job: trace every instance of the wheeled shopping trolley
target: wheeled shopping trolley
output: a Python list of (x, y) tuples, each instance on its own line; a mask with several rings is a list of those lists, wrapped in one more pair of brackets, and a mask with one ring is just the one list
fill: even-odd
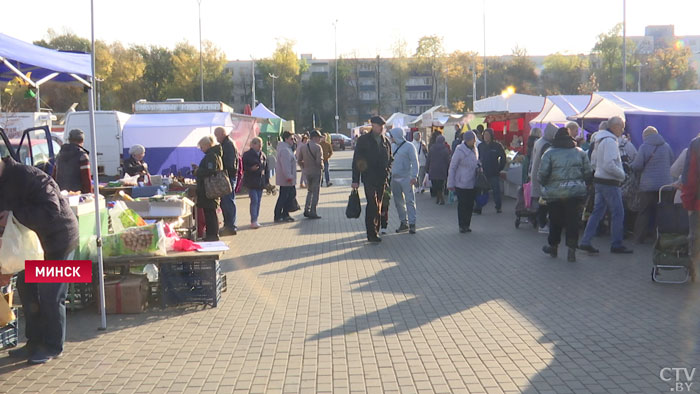
[[(673, 185), (665, 185), (660, 188), (656, 214), (657, 235), (653, 251), (653, 265), (651, 275), (652, 281), (660, 283), (680, 284), (685, 283), (690, 279), (694, 279), (694, 270), (690, 250), (690, 243), (688, 238), (689, 228), (688, 212), (679, 204), (674, 204), (672, 194), (667, 195), (664, 199), (663, 190), (675, 190)], [(677, 277), (672, 279), (663, 279), (668, 275)], [(670, 272), (676, 272), (681, 275), (674, 275)]]

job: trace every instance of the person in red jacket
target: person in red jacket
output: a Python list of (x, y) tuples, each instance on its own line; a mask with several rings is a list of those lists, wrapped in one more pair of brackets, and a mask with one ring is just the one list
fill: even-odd
[(691, 257), (695, 265), (697, 265), (700, 249), (700, 228), (700, 149), (700, 135), (692, 140), (686, 154), (686, 160), (682, 176), (681, 197), (682, 203), (684, 208), (689, 211), (689, 237)]

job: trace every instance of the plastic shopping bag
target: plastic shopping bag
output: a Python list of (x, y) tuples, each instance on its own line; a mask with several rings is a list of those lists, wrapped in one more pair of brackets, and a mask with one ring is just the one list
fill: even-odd
[(361, 213), (361, 207), (359, 194), (357, 189), (353, 189), (349, 197), (348, 203), (346, 209), (346, 218), (359, 218)]
[(37, 234), (20, 223), (10, 211), (4, 232), (2, 236), (2, 244), (0, 247), (0, 273), (5, 274), (13, 274), (25, 269), (25, 260), (44, 260), (44, 252), (42, 248)]
[(426, 174), (425, 178), (424, 176), (423, 186), (422, 184), (423, 189), (429, 189), (432, 187), (432, 183), (428, 174)]

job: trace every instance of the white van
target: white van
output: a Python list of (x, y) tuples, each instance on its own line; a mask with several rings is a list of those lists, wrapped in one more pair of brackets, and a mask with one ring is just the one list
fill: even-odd
[[(98, 171), (99, 175), (114, 176), (121, 176), (120, 170), (123, 151), (123, 143), (122, 134), (124, 126), (131, 115), (117, 111), (97, 111), (95, 114), (95, 120), (97, 144), (97, 157)], [(92, 146), (89, 123), (89, 112), (85, 111), (80, 111), (67, 114), (65, 122), (64, 141), (68, 142), (68, 137), (70, 130), (78, 128), (82, 130), (85, 134), (85, 141), (84, 146), (89, 152)]]

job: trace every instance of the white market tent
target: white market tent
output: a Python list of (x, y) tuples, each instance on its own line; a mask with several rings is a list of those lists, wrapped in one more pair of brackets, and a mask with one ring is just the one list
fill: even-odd
[(428, 128), (434, 126), (442, 126), (442, 127), (458, 123), (463, 119), (464, 115), (462, 114), (452, 114), (448, 107), (440, 105), (431, 108), (406, 125), (410, 127), (419, 128), (423, 127)]
[(251, 116), (264, 119), (282, 119), (283, 122), (285, 120), (281, 118), (276, 114), (267, 108), (264, 104), (260, 103), (251, 111)]
[(625, 113), (630, 112), (685, 113), (700, 113), (700, 90), (685, 90), (680, 91), (638, 92), (599, 92), (593, 93), (587, 106), (579, 113), (568, 118), (572, 120), (587, 119), (608, 119), (615, 116), (625, 117)]
[(408, 124), (416, 120), (417, 116), (410, 115), (399, 112), (396, 112), (389, 117), (386, 121), (386, 124), (393, 127), (403, 127), (408, 126)]
[(529, 122), (532, 127), (538, 127), (544, 129), (548, 123), (552, 123), (561, 127), (568, 122), (568, 117), (578, 114), (586, 107), (590, 100), (590, 95), (554, 95), (546, 97), (543, 107), (538, 116), (533, 119)]
[(475, 102), (474, 105), (474, 113), (492, 113), (496, 112), (519, 113), (537, 113), (541, 111), (545, 102), (545, 98), (540, 96), (534, 96), (515, 93), (509, 96), (505, 97), (501, 95), (489, 97)]
[[(37, 107), (39, 107), (40, 98), (39, 91), (42, 84), (50, 80), (61, 82), (69, 82), (76, 81), (88, 88), (88, 101), (92, 144), (90, 151), (90, 163), (93, 176), (93, 187), (96, 194), (99, 189), (99, 183), (97, 167), (94, 104), (93, 78), (94, 72), (94, 54), (62, 52), (41, 47), (21, 41), (0, 33), (0, 80), (10, 81), (18, 77), (37, 90)], [(104, 291), (103, 263), (101, 237), (100, 208), (99, 198), (95, 198), (95, 212), (98, 273), (99, 279), (99, 304), (101, 312), (101, 320), (100, 329), (106, 329), (106, 317)], [(92, 46), (94, 49), (94, 25), (91, 23)], [(91, 5), (91, 22), (93, 18), (93, 9)]]

